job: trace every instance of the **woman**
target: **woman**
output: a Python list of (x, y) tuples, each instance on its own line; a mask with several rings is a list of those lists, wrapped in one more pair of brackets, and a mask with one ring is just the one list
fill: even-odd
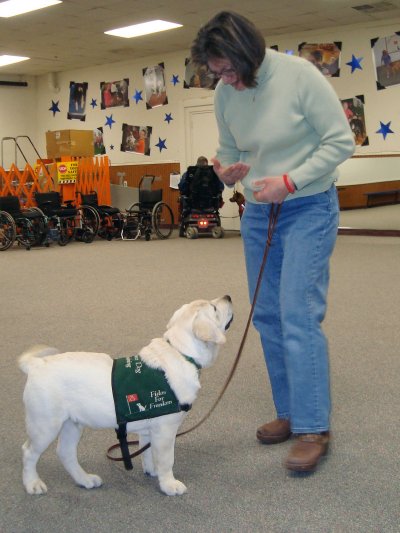
[(270, 211), (273, 204), (282, 204), (259, 294), (253, 321), (260, 335), (270, 380), (277, 418), (257, 429), (257, 438), (264, 444), (283, 442), (293, 434), (295, 439), (284, 465), (292, 471), (313, 471), (328, 449), (330, 416), (330, 391), (327, 343), (321, 328), (325, 313), (329, 274), (329, 260), (334, 247), (338, 224), (338, 201), (334, 183), (338, 175), (335, 167), (353, 154), (354, 140), (341, 105), (333, 89), (314, 65), (305, 60), (266, 49), (263, 36), (249, 20), (234, 12), (221, 12), (200, 29), (191, 49), (192, 60), (195, 65), (208, 68), (211, 79), (221, 78), (215, 90), (215, 110), (219, 131), (219, 147), (213, 163), (215, 172), (226, 185), (232, 186), (241, 179), (246, 200), (246, 207), (241, 223), (250, 296), (253, 296), (265, 245)]

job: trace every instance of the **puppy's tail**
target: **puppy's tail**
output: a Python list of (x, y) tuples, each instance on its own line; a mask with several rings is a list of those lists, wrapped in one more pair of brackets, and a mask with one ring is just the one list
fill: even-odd
[(21, 355), (18, 360), (19, 367), (23, 372), (27, 374), (32, 367), (43, 364), (44, 362), (42, 358), (47, 356), (56, 354), (60, 353), (57, 349), (49, 347), (42, 345), (37, 345), (32, 347)]

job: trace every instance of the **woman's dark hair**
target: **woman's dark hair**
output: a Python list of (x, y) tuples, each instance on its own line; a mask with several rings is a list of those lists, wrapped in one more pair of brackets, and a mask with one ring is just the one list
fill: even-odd
[(265, 56), (265, 40), (261, 33), (250, 20), (236, 13), (228, 11), (222, 11), (201, 28), (192, 44), (191, 51), (191, 60), (197, 68), (208, 65), (208, 61), (216, 58), (229, 60), (233, 67), (239, 75), (241, 80), (246, 87), (253, 87), (257, 86), (256, 77), (257, 71)]

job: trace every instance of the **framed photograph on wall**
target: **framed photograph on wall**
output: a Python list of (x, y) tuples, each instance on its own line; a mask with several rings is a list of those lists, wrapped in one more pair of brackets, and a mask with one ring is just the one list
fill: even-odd
[(126, 152), (130, 152), (143, 155), (150, 156), (150, 147), (152, 131), (152, 127), (148, 126), (138, 125), (129, 125), (124, 123), (122, 126), (122, 132), (121, 151)]
[(190, 59), (186, 57), (185, 63), (184, 89), (197, 88), (214, 89), (218, 81), (219, 80), (211, 79), (208, 75), (207, 69), (204, 67), (197, 69), (195, 68)]
[(94, 138), (94, 155), (103, 155), (106, 153), (106, 149), (104, 144), (103, 131), (103, 127), (99, 127), (93, 130)]
[(86, 97), (88, 85), (86, 82), (82, 83), (71, 81), (70, 84), (70, 88), (69, 105), (67, 117), (69, 120), (74, 119), (85, 121), (86, 117)]
[(325, 77), (340, 77), (340, 59), (342, 43), (340, 42), (324, 43), (317, 44), (304, 42), (299, 45), (298, 49), (300, 57), (303, 57), (315, 65)]
[(106, 109), (112, 107), (121, 107), (119, 106), (128, 107), (129, 105), (128, 89), (129, 87), (129, 79), (122, 79), (122, 80), (107, 82), (100, 82), (101, 100), (101, 109)]
[(164, 62), (157, 65), (148, 67), (142, 69), (145, 88), (146, 104), (147, 109), (150, 109), (168, 104), (165, 76)]
[(400, 84), (400, 31), (386, 37), (371, 39), (371, 46), (375, 70), (377, 90), (381, 90), (394, 85)]
[(357, 146), (365, 146), (369, 145), (369, 142), (366, 130), (364, 107), (364, 95), (359, 95), (352, 98), (341, 100), (342, 106), (354, 136), (355, 142)]

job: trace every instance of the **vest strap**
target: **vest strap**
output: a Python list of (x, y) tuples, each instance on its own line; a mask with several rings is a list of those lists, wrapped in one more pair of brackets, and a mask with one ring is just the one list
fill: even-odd
[(195, 366), (196, 366), (197, 369), (200, 370), (202, 369), (201, 365), (200, 365), (191, 357), (184, 354), (181, 355), (187, 360), (187, 361)]
[(126, 470), (132, 470), (133, 468), (128, 446), (127, 439), (126, 423), (118, 424), (118, 429), (115, 430), (120, 446), (122, 456), (124, 464)]

